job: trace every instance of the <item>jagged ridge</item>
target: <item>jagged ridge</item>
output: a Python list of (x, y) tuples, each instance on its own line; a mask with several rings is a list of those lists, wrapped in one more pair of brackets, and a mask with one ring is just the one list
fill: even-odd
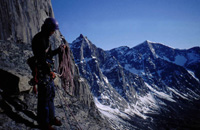
[[(109, 117), (110, 121), (115, 123), (114, 127), (121, 129), (129, 128), (128, 129), (134, 128), (143, 129), (148, 127), (153, 129), (162, 128), (185, 128), (183, 127), (195, 128), (195, 124), (198, 119), (196, 115), (191, 119), (189, 119), (188, 115), (192, 110), (200, 114), (197, 105), (200, 98), (200, 84), (198, 74), (198, 69), (200, 57), (199, 47), (192, 48), (187, 50), (174, 49), (159, 43), (153, 43), (149, 41), (146, 41), (139, 45), (131, 48), (125, 46), (106, 51), (96, 47), (88, 38), (82, 35), (76, 39), (70, 46), (80, 70), (81, 75), (87, 79), (90, 85), (90, 88), (95, 98), (95, 103), (104, 116)], [(191, 124), (187, 124), (183, 122), (184, 119), (188, 120), (192, 120)], [(190, 108), (186, 105), (190, 105), (196, 106)], [(143, 126), (141, 122), (145, 122), (146, 126)], [(195, 68), (190, 67), (191, 63)], [(116, 125), (118, 124), (123, 124), (123, 126)], [(141, 121), (140, 117), (145, 119)]]

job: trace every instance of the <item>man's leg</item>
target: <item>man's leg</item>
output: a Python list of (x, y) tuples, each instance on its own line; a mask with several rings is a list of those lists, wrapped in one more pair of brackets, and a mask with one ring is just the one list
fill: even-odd
[(50, 121), (54, 120), (55, 116), (55, 112), (54, 101), (49, 101), (49, 119)]
[(50, 124), (52, 125), (61, 126), (62, 124), (60, 120), (59, 122), (59, 120), (55, 118), (55, 108), (54, 104), (55, 90), (55, 86), (53, 81), (51, 82), (50, 83), (51, 87), (50, 85), (51, 91), (49, 105), (49, 110)]
[(44, 84), (39, 84), (38, 87), (38, 101), (37, 112), (38, 122), (40, 126), (44, 126), (48, 124), (49, 122), (49, 111), (48, 102), (46, 96), (46, 89)]

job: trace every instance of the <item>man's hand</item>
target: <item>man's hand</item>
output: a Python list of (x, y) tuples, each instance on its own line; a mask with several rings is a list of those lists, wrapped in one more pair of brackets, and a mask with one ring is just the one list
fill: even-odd
[(50, 75), (51, 79), (55, 79), (56, 77), (55, 73), (54, 72), (50, 72)]
[(59, 46), (65, 49), (66, 47), (66, 45), (64, 44), (62, 44)]
[(65, 49), (66, 47), (66, 45), (61, 46)]

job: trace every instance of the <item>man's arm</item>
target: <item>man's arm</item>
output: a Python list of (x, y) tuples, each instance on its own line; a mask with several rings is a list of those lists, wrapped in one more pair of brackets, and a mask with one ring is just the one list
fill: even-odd
[(41, 69), (43, 73), (48, 74), (50, 73), (50, 69), (47, 63), (46, 62), (45, 52), (45, 48), (44, 44), (42, 40), (33, 39), (32, 43), (32, 47), (34, 55), (37, 60), (39, 69)]

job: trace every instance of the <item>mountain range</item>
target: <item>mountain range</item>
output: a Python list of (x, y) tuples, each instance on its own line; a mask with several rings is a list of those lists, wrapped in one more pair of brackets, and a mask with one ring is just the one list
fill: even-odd
[(94, 98), (95, 103), (102, 115), (109, 120), (113, 128), (118, 129), (188, 129), (195, 129), (200, 128), (200, 101), (200, 47), (195, 47), (188, 49), (174, 49), (163, 44), (146, 41), (132, 48), (125, 46), (120, 47), (105, 51), (102, 49), (97, 47), (85, 36), (81, 34), (79, 37), (70, 44), (70, 48), (73, 53), (75, 61), (79, 69), (80, 75), (86, 79)]

